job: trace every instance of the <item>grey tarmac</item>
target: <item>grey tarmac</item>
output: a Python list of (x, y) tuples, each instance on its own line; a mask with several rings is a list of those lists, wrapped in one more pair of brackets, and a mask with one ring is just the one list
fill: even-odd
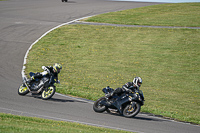
[(137, 132), (152, 133), (198, 133), (200, 130), (200, 126), (165, 119), (141, 113), (134, 118), (130, 118), (128, 119), (118, 115), (103, 113), (95, 113), (92, 108), (92, 102), (78, 99), (56, 93), (51, 100), (43, 100), (38, 97), (33, 97), (29, 94), (25, 96), (18, 96), (17, 90), (22, 82), (21, 72), (23, 67), (24, 57), (27, 51), (32, 44), (47, 32), (56, 27), (63, 24), (83, 17), (95, 15), (103, 13), (116, 11), (135, 8), (158, 4), (160, 3), (130, 2), (118, 2), (103, 0), (70, 0), (67, 2), (61, 2), (61, 0), (7, 0), (5, 1), (0, 1), (0, 63), (0, 112), (26, 116), (31, 116), (57, 120), (77, 122), (91, 125)]

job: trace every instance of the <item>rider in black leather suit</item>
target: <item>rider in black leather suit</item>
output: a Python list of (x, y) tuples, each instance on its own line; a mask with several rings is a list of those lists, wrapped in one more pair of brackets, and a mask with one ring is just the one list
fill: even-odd
[(123, 84), (122, 88), (116, 88), (113, 92), (108, 94), (106, 97), (107, 98), (109, 98), (115, 94), (120, 95), (123, 93), (127, 92), (131, 92), (135, 90), (139, 90), (139, 86), (140, 87), (142, 83), (142, 79), (139, 77), (135, 77), (133, 80), (133, 82), (127, 82), (124, 86)]

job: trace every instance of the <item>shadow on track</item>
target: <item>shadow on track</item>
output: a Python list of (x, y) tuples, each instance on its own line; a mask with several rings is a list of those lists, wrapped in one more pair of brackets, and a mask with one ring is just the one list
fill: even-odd
[[(78, 3), (74, 1), (67, 1), (67, 2), (63, 2), (63, 3), (66, 3), (67, 4), (67, 3)], [(62, 2), (62, 1), (61, 1)]]
[[(83, 103), (87, 103), (87, 102), (76, 100), (72, 100), (57, 98), (53, 98), (53, 97), (47, 100), (43, 100), (46, 101), (59, 102), (63, 102), (61, 103), (68, 102), (76, 102)], [(41, 99), (42, 100), (41, 96), (39, 95), (35, 95), (37, 94), (33, 95), (24, 95), (27, 97), (33, 97), (31, 98)]]
[[(63, 99), (55, 98), (51, 98), (49, 99), (48, 100), (48, 101), (59, 102), (75, 102), (84, 103), (88, 103), (86, 102), (75, 100), (71, 100)], [(40, 97), (40, 99), (41, 99), (41, 98)]]
[[(159, 121), (160, 122), (165, 121), (167, 120), (156, 118), (157, 117), (152, 118), (154, 117), (151, 118), (147, 116), (151, 116), (147, 113), (148, 114), (144, 113), (140, 113), (136, 116), (131, 118), (127, 118), (128, 119), (132, 119), (135, 120), (133, 119), (138, 120), (151, 121)], [(105, 114), (114, 115), (112, 116), (117, 116), (126, 118), (126, 117), (123, 117), (125, 116), (118, 114), (120, 113), (114, 112), (108, 112)], [(145, 114), (144, 117), (139, 114)]]

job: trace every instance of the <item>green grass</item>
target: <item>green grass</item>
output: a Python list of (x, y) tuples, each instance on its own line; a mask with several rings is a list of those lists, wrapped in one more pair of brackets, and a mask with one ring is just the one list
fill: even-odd
[[(51, 65), (56, 62), (61, 63), (63, 66), (60, 76), (61, 85), (57, 86), (57, 92), (81, 97), (93, 100), (95, 100), (103, 95), (102, 88), (108, 86), (115, 88), (120, 87), (129, 81), (132, 81), (135, 76), (141, 76), (143, 79), (143, 84), (141, 88), (143, 90), (145, 98), (145, 104), (142, 108), (142, 112), (147, 112), (165, 116), (184, 121), (200, 124), (200, 117), (199, 113), (200, 107), (200, 68), (200, 30), (196, 29), (168, 29), (121, 27), (104, 26), (82, 25), (67, 25), (53, 31), (41, 39), (38, 43), (34, 45), (28, 56), (28, 61), (26, 65), (26, 73), (33, 71), (42, 71), (41, 66), (44, 65)], [(189, 6), (190, 4), (183, 4), (181, 5)], [(155, 6), (150, 6), (149, 10)], [(168, 4), (166, 4), (166, 8), (168, 8)], [(164, 8), (164, 5), (160, 5)]]
[(200, 26), (200, 3), (181, 3), (179, 4), (167, 4), (155, 5), (146, 7), (136, 8), (128, 10), (121, 11), (108, 13), (104, 14), (98, 15), (94, 17), (87, 19), (87, 21), (92, 22), (99, 22), (117, 24), (139, 25), (147, 25), (168, 26), (187, 26), (196, 27)]
[(97, 127), (86, 125), (76, 123), (60, 121), (50, 120), (32, 117), (17, 116), (17, 115), (6, 114), (0, 113), (0, 132), (3, 133), (46, 133), (112, 133), (129, 133), (126, 131), (116, 130), (98, 127)]

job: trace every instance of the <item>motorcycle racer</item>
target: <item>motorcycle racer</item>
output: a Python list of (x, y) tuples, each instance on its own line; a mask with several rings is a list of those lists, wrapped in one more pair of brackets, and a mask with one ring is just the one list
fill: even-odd
[(101, 97), (94, 102), (93, 106), (93, 110), (96, 112), (101, 113), (105, 111), (109, 112), (107, 113), (111, 113), (113, 112), (118, 113), (128, 118), (136, 116), (140, 111), (142, 105), (143, 107), (144, 103), (144, 96), (142, 90), (139, 90), (139, 86), (140, 87), (142, 83), (142, 79), (139, 77), (135, 77), (133, 80), (133, 82), (127, 82), (124, 86), (123, 84), (122, 88), (113, 89), (108, 86), (102, 89), (102, 90), (105, 94), (105, 96), (103, 97)]
[(54, 75), (53, 76), (55, 77), (56, 83), (57, 83), (61, 82), (58, 80), (58, 73), (59, 75), (61, 68), (62, 70), (62, 65), (58, 63), (55, 63), (52, 68), (52, 66), (42, 66), (42, 69), (45, 71), (41, 72), (38, 72), (32, 76), (31, 77), (29, 81), (28, 80), (29, 84), (37, 78), (41, 79), (42, 77), (48, 77), (49, 78), (44, 78), (43, 80), (41, 80), (41, 81), (37, 88), (38, 89), (45, 84), (49, 82), (48, 81), (47, 79), (49, 79), (50, 76)]
[(108, 95), (105, 97), (109, 99), (111, 97), (115, 94), (120, 95), (125, 92), (131, 92), (135, 90), (139, 90), (140, 85), (141, 87), (142, 82), (142, 78), (140, 77), (135, 77), (133, 80), (133, 82), (127, 82), (124, 86), (123, 84), (122, 88), (116, 88), (113, 92), (108, 94)]

